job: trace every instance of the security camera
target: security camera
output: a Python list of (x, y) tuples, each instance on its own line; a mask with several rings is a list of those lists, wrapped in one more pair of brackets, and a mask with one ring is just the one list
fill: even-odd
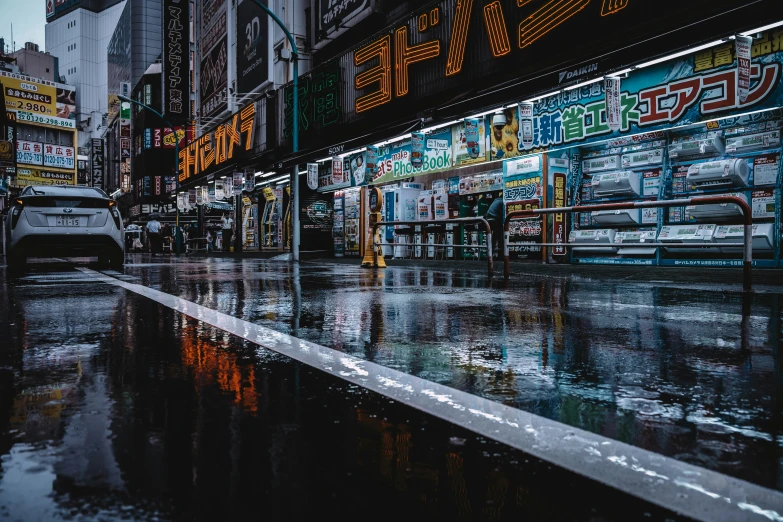
[(502, 128), (506, 126), (507, 122), (506, 116), (501, 112), (496, 112), (493, 116), (492, 122), (494, 127), (498, 128)]

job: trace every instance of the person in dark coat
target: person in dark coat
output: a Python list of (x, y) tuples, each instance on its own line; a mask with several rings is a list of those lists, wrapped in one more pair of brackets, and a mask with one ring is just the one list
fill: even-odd
[(496, 197), (493, 202), (489, 205), (484, 217), (490, 224), (492, 231), (492, 245), (493, 251), (498, 247), (498, 259), (504, 257), (504, 234), (505, 212), (505, 206), (502, 197)]

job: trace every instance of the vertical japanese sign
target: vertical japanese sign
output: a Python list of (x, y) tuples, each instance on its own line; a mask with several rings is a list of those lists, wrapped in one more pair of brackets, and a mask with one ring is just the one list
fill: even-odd
[(189, 58), (187, 52), (189, 44), (189, 0), (164, 0), (163, 25), (163, 37), (164, 41), (163, 58), (163, 100), (165, 100), (164, 113), (169, 121), (176, 120), (180, 123), (188, 118), (189, 106)]
[(316, 190), (318, 187), (318, 163), (307, 163), (307, 183), (308, 187), (312, 190)]
[(237, 195), (241, 194), (244, 187), (244, 183), (245, 179), (244, 172), (240, 171), (234, 171), (233, 174), (233, 193)]
[(103, 189), (104, 184), (104, 141), (100, 138), (93, 138), (91, 144), (91, 174), (92, 186)]
[(737, 36), (735, 40), (738, 67), (737, 72), (737, 93), (740, 104), (746, 102), (749, 93), (750, 85), (751, 63), (751, 55), (752, 37), (744, 36)]
[(344, 182), (343, 169), (343, 159), (339, 157), (332, 157), (332, 184), (336, 185)]
[(193, 188), (188, 190), (187, 199), (188, 206), (195, 206), (197, 203), (197, 189)]
[[(566, 207), (566, 174), (557, 171), (553, 176), (554, 193), (553, 204), (555, 208)], [(564, 244), (566, 241), (567, 232), (566, 213), (556, 213), (553, 217), (553, 242), (559, 244)], [(566, 255), (566, 248), (558, 246), (553, 248), (552, 255)]]
[(425, 135), (422, 133), (411, 133), (411, 146), (410, 163), (413, 168), (417, 169), (422, 167), (425, 149)]
[(606, 123), (612, 131), (618, 131), (621, 127), (621, 79), (614, 77), (607, 77), (605, 80), (605, 96), (606, 118)]

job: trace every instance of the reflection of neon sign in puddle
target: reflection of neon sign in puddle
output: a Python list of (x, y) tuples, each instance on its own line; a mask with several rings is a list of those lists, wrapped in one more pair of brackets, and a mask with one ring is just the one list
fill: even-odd
[(327, 202), (320, 200), (307, 206), (305, 210), (309, 219), (314, 223), (320, 225), (325, 225), (331, 223), (331, 210)]

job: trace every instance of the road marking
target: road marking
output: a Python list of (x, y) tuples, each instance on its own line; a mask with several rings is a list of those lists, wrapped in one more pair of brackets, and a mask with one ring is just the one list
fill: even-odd
[(541, 459), (682, 515), (706, 522), (770, 521), (783, 522), (783, 493), (667, 457), (454, 389), (395, 370), (246, 321), (148, 287), (119, 280), (86, 268), (76, 268), (98, 280), (144, 296), (171, 309), (346, 381), (360, 386)]

